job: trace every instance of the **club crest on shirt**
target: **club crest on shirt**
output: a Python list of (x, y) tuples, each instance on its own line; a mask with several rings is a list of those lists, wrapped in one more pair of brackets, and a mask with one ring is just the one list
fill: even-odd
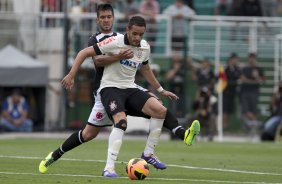
[(115, 101), (111, 101), (109, 106), (111, 111), (114, 111), (117, 107), (117, 105)]
[(99, 112), (97, 112), (96, 115), (97, 120), (101, 120), (103, 117), (103, 113)]
[(137, 58), (141, 58), (142, 56), (142, 49), (138, 48), (136, 52), (136, 54)]

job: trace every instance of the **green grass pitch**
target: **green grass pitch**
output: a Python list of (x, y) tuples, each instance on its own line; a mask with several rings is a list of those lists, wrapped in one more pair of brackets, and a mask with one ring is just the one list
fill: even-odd
[(158, 184), (175, 184), (186, 183), (197, 184), (218, 183), (223, 184), (227, 183), (236, 184), (273, 184), (282, 183), (282, 145), (275, 143), (259, 143), (255, 144), (239, 143), (210, 143), (198, 142), (190, 148), (179, 141), (161, 141), (156, 150), (157, 156), (169, 166), (165, 171), (157, 170), (150, 166), (150, 175), (143, 181), (131, 181), (126, 177), (125, 168), (126, 163), (129, 159), (140, 156), (145, 144), (145, 140), (125, 140), (122, 146), (119, 161), (116, 165), (116, 170), (121, 177), (117, 179), (111, 179), (100, 177), (105, 164), (107, 144), (107, 140), (95, 140), (85, 144), (67, 153), (59, 161), (52, 165), (47, 174), (39, 174), (38, 169), (38, 165), (41, 159), (61, 144), (63, 140), (59, 139), (4, 139), (0, 141), (0, 184), (7, 184), (79, 184), (101, 183), (110, 184), (121, 184), (139, 182)]

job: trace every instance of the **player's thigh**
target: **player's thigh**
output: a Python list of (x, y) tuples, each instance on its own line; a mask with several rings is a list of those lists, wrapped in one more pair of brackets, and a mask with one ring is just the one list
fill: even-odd
[(136, 88), (132, 94), (127, 98), (125, 106), (128, 112), (129, 113), (133, 113), (138, 114), (138, 112), (142, 112), (142, 110), (144, 106), (147, 101), (151, 96), (148, 93)]
[[(104, 105), (106, 112), (111, 119), (114, 118), (114, 121), (116, 122), (119, 120), (117, 119), (126, 118), (126, 116), (124, 112), (126, 111), (125, 104), (126, 99), (129, 94), (130, 90), (114, 88), (104, 88), (101, 92), (101, 100), (103, 105)], [(115, 119), (114, 117), (115, 114)]]
[(165, 119), (166, 109), (155, 97), (153, 97), (146, 92), (145, 92), (141, 90), (137, 90), (134, 94), (129, 97), (126, 104), (126, 108), (129, 112), (142, 112), (145, 114), (154, 118)]
[(154, 118), (163, 119), (165, 118), (166, 112), (167, 110), (156, 98), (152, 97), (148, 99), (144, 105), (142, 109), (142, 112)]
[[(142, 117), (148, 119), (149, 119), (152, 117), (142, 112), (142, 110), (143, 106), (141, 109), (138, 109), (130, 108), (130, 110), (126, 111), (126, 115), (128, 115), (138, 117)], [(149, 94), (150, 96), (156, 98), (162, 105), (162, 102), (156, 95), (151, 92), (147, 90), (144, 90), (140, 89), (143, 91)], [(144, 87), (143, 89), (145, 89)], [(146, 100), (148, 100), (147, 98)]]
[(104, 107), (101, 101), (100, 95), (98, 93), (97, 96), (95, 98), (95, 103), (90, 114), (88, 119), (88, 123), (92, 125), (97, 127), (112, 126), (113, 124), (112, 122), (108, 116)]
[(137, 111), (131, 110), (130, 111), (126, 111), (126, 115), (137, 117), (142, 117), (148, 119), (152, 118), (148, 115), (147, 115), (141, 111)]

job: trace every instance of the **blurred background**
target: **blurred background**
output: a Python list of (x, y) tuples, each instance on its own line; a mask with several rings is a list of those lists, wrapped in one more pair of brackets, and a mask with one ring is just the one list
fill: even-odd
[[(281, 133), (281, 117), (282, 85), (278, 85), (282, 78), (282, 18), (282, 0), (153, 0), (11, 0), (0, 0), (0, 97), (2, 116), (4, 111), (8, 106), (4, 103), (6, 98), (15, 93), (15, 89), (27, 102), (28, 117), (32, 122), (32, 132), (49, 132), (81, 129), (85, 124), (91, 111), (93, 103), (92, 90), (94, 73), (92, 59), (86, 60), (80, 69), (75, 88), (68, 92), (62, 88), (60, 81), (69, 69), (78, 51), (86, 47), (89, 37), (97, 31), (96, 18), (96, 8), (98, 3), (110, 3), (114, 6), (115, 14), (114, 31), (124, 33), (128, 17), (137, 14), (144, 16), (148, 25), (145, 39), (150, 43), (152, 52), (150, 63), (153, 70), (164, 88), (179, 94), (180, 100), (175, 103), (163, 98), (164, 104), (177, 116), (181, 124), (188, 126), (192, 119), (197, 118), (201, 120), (203, 129), (201, 139), (211, 141), (222, 140), (231, 135), (236, 137), (247, 136), (273, 140)], [(133, 117), (129, 132), (137, 132), (148, 131), (143, 127), (144, 120)], [(277, 114), (280, 118), (276, 122), (274, 128), (266, 134), (265, 126), (266, 122)], [(143, 78), (137, 75), (136, 83), (153, 91)], [(8, 132), (7, 128), (2, 126), (0, 132)], [(252, 98), (251, 104), (245, 103)], [(24, 129), (16, 131), (27, 131)]]

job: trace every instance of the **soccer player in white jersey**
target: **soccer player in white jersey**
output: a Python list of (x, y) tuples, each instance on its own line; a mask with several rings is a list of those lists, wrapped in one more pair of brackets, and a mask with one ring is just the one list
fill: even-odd
[[(141, 40), (147, 27), (145, 21), (141, 16), (135, 16), (130, 19), (127, 29), (127, 34), (109, 38), (91, 47), (86, 48), (80, 51), (77, 56), (70, 72), (62, 81), (63, 86), (67, 89), (72, 89), (74, 82), (74, 78), (80, 66), (87, 57), (95, 56), (101, 54), (106, 54), (113, 55), (118, 53), (123, 50), (133, 50), (134, 54), (133, 58), (124, 60), (116, 61), (111, 64), (105, 66), (103, 76), (101, 81), (100, 90), (102, 101), (107, 113), (113, 120), (115, 125), (109, 138), (109, 150), (113, 153), (109, 155), (113, 158), (108, 158), (108, 160), (115, 160), (121, 146), (123, 134), (127, 127), (126, 112), (141, 112), (152, 117), (150, 120), (150, 133), (142, 158), (149, 161), (152, 160), (165, 168), (166, 166), (159, 162), (152, 156), (154, 148), (158, 141), (161, 131), (162, 125), (167, 113), (167, 109), (158, 102), (157, 99), (152, 97), (143, 91), (138, 89), (134, 83), (134, 78), (137, 70), (139, 67), (141, 72), (149, 83), (157, 89), (164, 96), (174, 99), (178, 98), (176, 95), (168, 91), (164, 90), (154, 76), (149, 66), (148, 61), (150, 53), (150, 47), (145, 40)], [(190, 146), (195, 140), (195, 136), (200, 132), (200, 125), (198, 121), (194, 121), (188, 130), (185, 131), (184, 141)]]
[[(128, 50), (124, 50), (116, 55), (112, 55), (111, 57), (105, 56), (96, 56), (94, 60), (96, 71), (94, 91), (95, 95), (95, 104), (89, 117), (88, 123), (84, 129), (80, 131), (73, 133), (59, 148), (52, 152), (40, 163), (39, 170), (42, 173), (46, 173), (49, 166), (57, 160), (65, 153), (87, 141), (94, 139), (97, 135), (102, 127), (107, 126), (111, 126), (112, 124), (105, 112), (103, 105), (101, 104), (100, 97), (99, 93), (96, 92), (100, 85), (100, 80), (103, 74), (103, 67), (97, 67), (99, 66), (107, 64), (114, 61), (130, 58), (132, 57), (132, 53)], [(94, 35), (89, 39), (88, 46), (92, 45), (109, 37), (117, 35), (117, 33), (111, 31), (113, 22), (113, 10), (110, 4), (106, 4), (98, 6), (97, 17), (97, 23), (100, 27), (101, 32)], [(165, 118), (164, 126), (170, 130), (187, 144), (191, 145), (192, 142), (189, 142), (188, 136), (191, 128), (192, 130), (194, 122), (189, 129), (185, 131), (183, 127), (179, 126), (177, 121), (169, 111), (168, 111)], [(116, 177), (118, 176), (114, 170), (114, 164), (115, 158), (108, 158), (107, 164), (103, 173), (103, 176), (108, 177)], [(166, 167), (164, 164), (158, 165), (154, 159), (149, 158), (148, 162), (152, 164), (157, 168), (157, 166), (161, 166), (161, 170)], [(134, 113), (129, 115), (139, 116), (147, 118), (149, 117), (142, 113), (138, 113)], [(110, 148), (108, 151), (108, 155), (112, 154)], [(147, 90), (141, 87), (142, 90), (147, 91)]]

